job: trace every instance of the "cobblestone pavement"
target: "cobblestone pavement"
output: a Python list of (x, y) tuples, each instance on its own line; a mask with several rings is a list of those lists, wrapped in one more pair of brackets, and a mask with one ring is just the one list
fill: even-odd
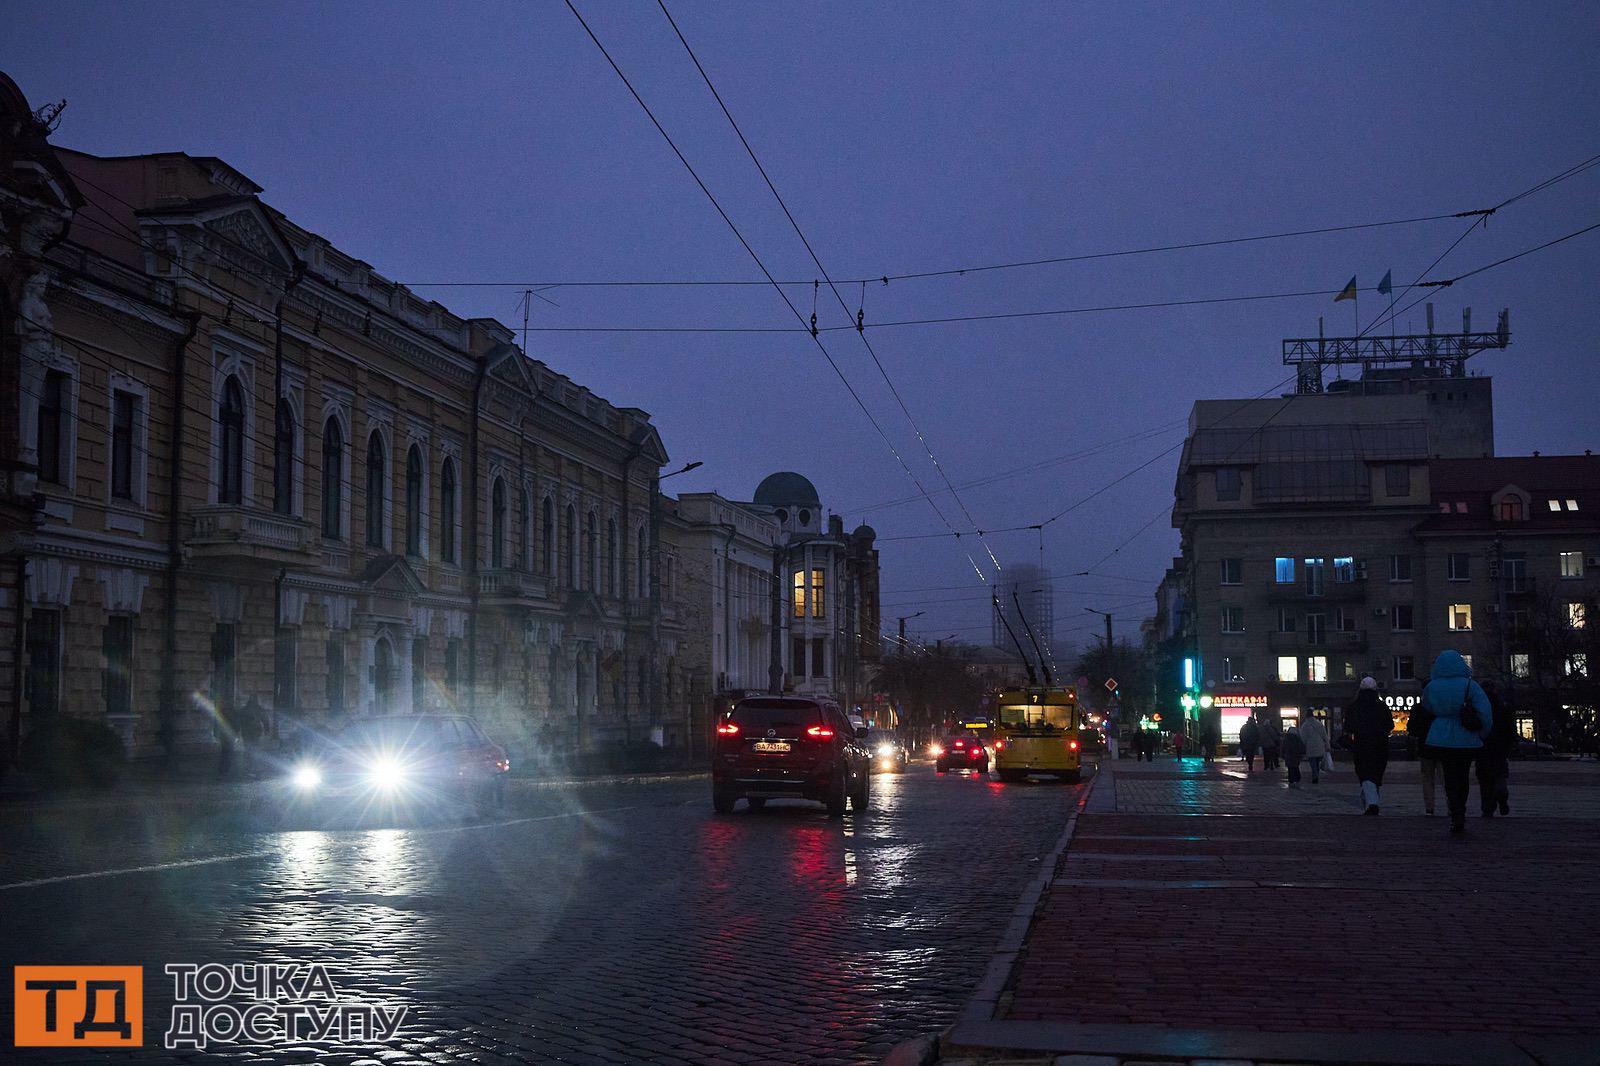
[[(520, 793), (515, 808), (493, 822), (414, 829), (266, 832), (243, 809), (0, 809), (0, 962), (6, 964), (143, 964), (147, 1059), (220, 1060), (216, 1053), (159, 1051), (172, 999), (164, 963), (327, 963), (344, 998), (413, 1006), (413, 1018), (387, 1049), (234, 1045), (225, 1052), (252, 1062), (860, 1062), (877, 1058), (902, 1039), (948, 1024), (982, 973), (1023, 886), (1059, 836), (1080, 788), (1049, 784), (1003, 785), (915, 766), (904, 776), (874, 778), (874, 810), (834, 822), (812, 804), (773, 803), (763, 812), (714, 817), (704, 779)], [(23, 1052), (18, 1060), (62, 1062), (59, 1052)], [(9, 1001), (0, 1026), (10, 1033)]]
[(1473, 795), (1465, 837), (1447, 835), (1447, 817), (1422, 818), (1415, 763), (1393, 763), (1381, 818), (1360, 817), (1348, 771), (1292, 792), (1259, 772), (1247, 779), (1238, 764), (1167, 760), (1103, 774), (1030, 932), (1016, 969), (1006, 1019), (1208, 1030), (1501, 1034), (1518, 1038), (1594, 1036), (1600, 999), (1600, 970), (1592, 964), (1600, 911), (1600, 768), (1591, 763), (1513, 763), (1510, 818), (1481, 819)]

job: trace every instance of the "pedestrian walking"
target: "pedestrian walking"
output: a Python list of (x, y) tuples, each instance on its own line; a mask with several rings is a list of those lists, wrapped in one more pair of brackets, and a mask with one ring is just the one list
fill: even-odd
[(1214, 757), (1214, 751), (1217, 741), (1216, 727), (1208, 723), (1202, 728), (1201, 741), (1201, 753), (1203, 762), (1208, 763), (1212, 762)]
[(1260, 740), (1260, 728), (1252, 714), (1241, 727), (1239, 736), (1240, 754), (1246, 763), (1247, 772), (1253, 772), (1254, 761)]
[(1106, 730), (1105, 735), (1107, 754), (1110, 761), (1115, 762), (1118, 758), (1119, 740), (1115, 726), (1111, 727)]
[(1483, 747), (1476, 761), (1482, 816), (1493, 817), (1497, 810), (1502, 815), (1509, 815), (1509, 753), (1516, 741), (1513, 717), (1500, 697), (1498, 686), (1492, 681), (1483, 681), (1481, 686), (1488, 698), (1491, 710), (1491, 722), (1483, 738)]
[(1311, 780), (1312, 784), (1319, 783), (1324, 758), (1329, 754), (1329, 742), (1326, 728), (1322, 721), (1309, 713), (1299, 727), (1299, 734), (1304, 746), (1306, 759), (1310, 762)]
[(1435, 812), (1436, 784), (1439, 764), (1425, 750), (1426, 739), (1432, 723), (1432, 716), (1420, 702), (1409, 712), (1406, 728), (1408, 752), (1419, 761), (1419, 770), (1425, 814), (1432, 816)]
[(1367, 675), (1361, 680), (1356, 698), (1346, 707), (1344, 720), (1366, 815), (1377, 816), (1380, 812), (1380, 791), (1388, 759), (1388, 738), (1393, 730), (1393, 716), (1378, 695), (1376, 679)]
[(1483, 747), (1482, 735), (1492, 728), (1492, 709), (1487, 695), (1471, 677), (1471, 669), (1460, 654), (1452, 649), (1445, 649), (1435, 660), (1431, 679), (1422, 694), (1422, 703), (1432, 716), (1423, 750), (1425, 756), (1436, 760), (1443, 777), (1452, 834), (1465, 832), (1465, 813), (1472, 763)]
[(1270, 771), (1277, 769), (1280, 763), (1280, 755), (1282, 740), (1282, 731), (1280, 723), (1272, 718), (1266, 718), (1260, 728), (1260, 737), (1263, 768)]
[(1306, 754), (1306, 746), (1296, 727), (1290, 726), (1283, 734), (1281, 747), (1282, 757), (1287, 764), (1289, 788), (1299, 789), (1301, 778), (1300, 763)]

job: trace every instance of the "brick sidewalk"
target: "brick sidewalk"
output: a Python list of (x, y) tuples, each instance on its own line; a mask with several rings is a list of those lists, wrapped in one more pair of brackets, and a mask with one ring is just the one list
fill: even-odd
[(1034, 921), (994, 1020), (946, 1033), (946, 1061), (981, 1052), (1053, 1051), (1110, 1054), (1100, 1062), (1219, 1058), (1303, 1062), (1600, 1062), (1600, 968), (1593, 963), (1600, 920), (1600, 768), (1591, 763), (1514, 763), (1511, 818), (1480, 819), (1474, 794), (1466, 837), (1449, 837), (1440, 784), (1440, 817), (1422, 818), (1417, 764), (1391, 763), (1383, 818), (1361, 817), (1348, 767), (1290, 792), (1279, 775), (1244, 775), (1242, 763), (1169, 760), (1119, 766), (1102, 775)]

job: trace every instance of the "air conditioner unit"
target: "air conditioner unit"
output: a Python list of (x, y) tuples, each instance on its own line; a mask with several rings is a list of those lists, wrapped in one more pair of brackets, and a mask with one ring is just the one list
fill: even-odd
[(1388, 609), (1381, 607), (1374, 607), (1372, 610), (1372, 616), (1375, 618), (1382, 618), (1388, 616)]
[(1487, 566), (1487, 577), (1492, 580), (1497, 580), (1500, 575), (1500, 564), (1492, 560)]
[(1587, 567), (1600, 568), (1600, 555), (1585, 555), (1585, 564)]

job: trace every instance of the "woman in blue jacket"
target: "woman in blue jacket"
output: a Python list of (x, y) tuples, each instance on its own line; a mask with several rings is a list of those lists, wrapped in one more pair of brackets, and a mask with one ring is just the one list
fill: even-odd
[[(1424, 743), (1424, 756), (1438, 761), (1443, 776), (1452, 833), (1465, 832), (1465, 815), (1472, 764), (1492, 723), (1491, 703), (1483, 689), (1471, 679), (1471, 670), (1461, 655), (1453, 650), (1444, 650), (1435, 660), (1430, 680), (1422, 694), (1423, 708), (1433, 716)], [(1469, 706), (1476, 711), (1478, 720), (1472, 729), (1462, 720), (1464, 709)]]

